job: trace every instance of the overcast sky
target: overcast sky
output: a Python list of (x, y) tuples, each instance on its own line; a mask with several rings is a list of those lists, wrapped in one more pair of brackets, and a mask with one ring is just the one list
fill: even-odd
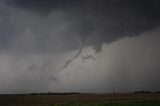
[(58, 92), (89, 92), (106, 93), (110, 92), (114, 89), (118, 92), (130, 92), (140, 90), (160, 91), (160, 81), (158, 77), (160, 76), (160, 0), (1, 0), (0, 3), (0, 86), (0, 93), (20, 93), (43, 92), (53, 91)]

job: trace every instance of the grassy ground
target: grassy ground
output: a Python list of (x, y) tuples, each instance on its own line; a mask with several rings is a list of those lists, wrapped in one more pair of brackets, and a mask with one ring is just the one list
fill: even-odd
[(116, 102), (111, 101), (113, 102), (99, 102), (85, 103), (77, 103), (79, 102), (75, 103), (62, 103), (48, 104), (15, 104), (1, 105), (0, 106), (160, 106), (160, 102), (156, 101), (143, 101), (139, 102), (133, 101), (122, 101), (124, 102), (120, 101), (114, 101)]
[(156, 101), (143, 101), (139, 102), (133, 101), (122, 101), (124, 102), (120, 101), (114, 101), (116, 102), (111, 101), (113, 102), (104, 102), (90, 103), (70, 103), (66, 104), (68, 103), (64, 104), (57, 104), (52, 106), (160, 106), (160, 102)]
[(148, 94), (114, 94), (116, 95), (110, 94), (84, 94), (66, 95), (0, 95), (0, 106), (160, 106), (160, 94), (150, 93)]

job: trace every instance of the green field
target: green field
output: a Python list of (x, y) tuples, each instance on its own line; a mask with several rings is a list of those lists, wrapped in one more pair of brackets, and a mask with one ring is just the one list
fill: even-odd
[(150, 93), (148, 94), (109, 94), (82, 94), (64, 95), (0, 95), (0, 106), (160, 106), (160, 94)]

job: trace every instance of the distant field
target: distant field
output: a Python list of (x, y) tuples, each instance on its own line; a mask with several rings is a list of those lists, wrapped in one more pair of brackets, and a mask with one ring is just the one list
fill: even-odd
[(0, 106), (160, 106), (160, 94), (153, 93), (149, 93), (147, 94), (108, 94), (81, 94), (63, 95), (0, 95)]

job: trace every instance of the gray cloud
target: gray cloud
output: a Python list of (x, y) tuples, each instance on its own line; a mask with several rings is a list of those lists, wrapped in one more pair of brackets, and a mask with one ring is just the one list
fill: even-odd
[[(160, 17), (159, 12), (160, 8), (160, 2), (157, 0), (114, 0), (116, 1), (110, 0), (73, 0), (33, 0), (8, 0), (8, 5), (18, 8), (16, 9), (21, 10), (24, 12), (30, 12), (38, 15), (43, 18), (38, 21), (36, 17), (28, 17), (30, 16), (25, 17), (25, 20), (19, 19), (25, 21), (28, 23), (26, 18), (32, 19), (37, 21), (35, 24), (32, 24), (33, 29), (32, 30), (36, 35), (40, 36), (48, 36), (48, 32), (53, 29), (60, 28), (62, 23), (67, 22), (70, 26), (65, 33), (66, 36), (69, 35), (71, 36), (67, 38), (72, 38), (75, 36), (75, 32), (81, 38), (79, 39), (85, 40), (86, 45), (95, 44), (103, 42), (110, 42), (122, 37), (127, 36), (133, 36), (138, 35), (143, 32), (147, 30), (151, 30), (158, 26)], [(21, 23), (24, 25), (24, 22)], [(25, 13), (22, 14), (25, 15)]]
[(66, 0), (1, 0), (0, 3), (0, 74), (0, 84), (4, 85), (0, 90), (1, 93), (13, 93), (36, 92), (45, 92), (49, 90), (64, 91), (96, 92), (109, 92), (114, 88), (118, 91), (145, 90), (158, 90), (159, 88), (158, 81), (159, 69), (159, 27), (158, 29), (160, 17), (159, 13), (160, 7), (160, 2), (157, 0)]
[[(159, 70), (159, 62), (160, 60), (159, 55), (160, 51), (159, 42), (159, 28), (156, 28), (158, 29), (148, 32), (146, 32), (137, 37), (127, 37), (114, 42), (109, 44), (104, 44), (102, 50), (99, 54), (95, 54), (93, 48), (91, 47), (85, 48), (82, 53), (80, 57), (75, 60), (74, 61), (71, 65), (62, 72), (60, 72), (59, 77), (59, 78), (62, 82), (64, 84), (64, 88), (71, 91), (73, 90), (77, 90), (83, 92), (110, 92), (114, 89), (118, 92), (129, 92), (139, 90), (146, 90), (157, 91), (160, 89), (158, 77), (160, 73)], [(96, 60), (89, 59), (84, 61), (82, 56), (87, 56), (88, 54), (93, 56)], [(69, 73), (68, 77), (64, 74)]]
[[(160, 88), (158, 79), (160, 74), (159, 69), (159, 64), (160, 60), (159, 56), (160, 52), (159, 41), (159, 28), (149, 32), (146, 32), (136, 37), (126, 37), (118, 40), (109, 44), (103, 44), (101, 52), (95, 53), (93, 46), (85, 47), (79, 56), (66, 68), (62, 71), (57, 71), (65, 61), (73, 57), (78, 50), (62, 54), (54, 55), (49, 55), (45, 54), (35, 55), (15, 56), (5, 53), (1, 53), (0, 58), (0, 84), (2, 84), (0, 92), (3, 93), (12, 93), (45, 92), (50, 90), (52, 91), (63, 92), (67, 91), (68, 92), (74, 91), (81, 92), (112, 92), (113, 88), (118, 92), (124, 92), (140, 90), (145, 90), (158, 91)], [(89, 55), (95, 58), (94, 59), (88, 58), (84, 59), (82, 58)]]

